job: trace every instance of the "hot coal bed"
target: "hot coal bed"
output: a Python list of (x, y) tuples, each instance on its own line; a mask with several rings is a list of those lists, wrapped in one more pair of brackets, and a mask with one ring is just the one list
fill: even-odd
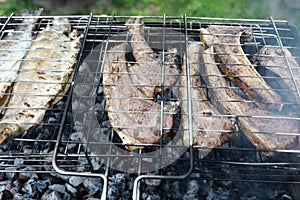
[[(284, 151), (277, 153), (273, 156), (266, 156), (252, 145), (242, 133), (234, 140), (215, 148), (205, 158), (199, 158), (197, 146), (189, 148), (177, 144), (167, 145), (180, 131), (180, 113), (176, 118), (176, 122), (171, 135), (159, 144), (149, 145), (143, 150), (126, 151), (119, 136), (112, 130), (105, 107), (101, 70), (106, 51), (112, 46), (122, 41), (128, 41), (128, 37), (124, 23), (127, 17), (107, 16), (91, 16), (72, 16), (68, 17), (73, 28), (83, 34), (82, 48), (78, 58), (77, 70), (73, 85), (63, 99), (54, 106), (48, 109), (43, 121), (18, 137), (7, 141), (0, 145), (0, 199), (12, 199), (16, 200), (29, 199), (62, 200), (75, 199), (131, 199), (135, 196), (140, 199), (147, 200), (170, 199), (208, 199), (212, 200), (221, 199), (271, 199), (286, 200), (297, 199), (299, 187), (299, 160), (297, 151)], [(177, 59), (179, 69), (183, 61), (186, 45), (190, 40), (199, 41), (199, 29), (210, 24), (223, 24), (235, 26), (241, 25), (253, 28), (256, 34), (255, 40), (243, 47), (250, 60), (257, 49), (257, 44), (276, 43), (279, 37), (282, 41), (284, 46), (294, 46), (293, 56), (300, 57), (299, 50), (300, 42), (297, 30), (292, 26), (283, 21), (263, 20), (246, 20), (181, 17), (160, 16), (162, 17), (144, 17), (147, 29), (146, 40), (153, 45), (155, 51), (161, 53), (163, 45), (167, 49), (175, 46), (179, 52)], [(22, 17), (10, 17), (1, 17), (0, 35), (4, 35), (22, 20)], [(177, 158), (173, 160), (169, 157), (156, 159), (152, 154), (147, 157), (148, 153), (155, 152), (165, 145), (169, 153)], [(177, 100), (176, 89), (161, 96), (156, 96), (156, 102)], [(43, 29), (55, 17), (51, 16), (41, 16), (37, 22), (36, 31)], [(157, 170), (147, 171), (147, 164), (157, 162)], [(94, 140), (82, 135), (86, 128)], [(108, 148), (104, 152), (97, 150), (104, 146)], [(125, 154), (118, 154), (118, 148), (124, 150)], [(128, 60), (134, 62), (129, 51)], [(97, 121), (100, 126), (94, 126), (93, 120)], [(163, 164), (167, 159), (171, 160), (168, 165)], [(177, 149), (183, 149), (183, 153), (178, 153)], [(173, 31), (161, 31), (162, 27), (167, 30)], [(169, 40), (164, 40), (167, 34)]]

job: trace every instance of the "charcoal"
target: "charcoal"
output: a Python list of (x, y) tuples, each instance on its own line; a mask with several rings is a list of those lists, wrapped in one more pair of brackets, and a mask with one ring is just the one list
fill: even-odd
[(70, 200), (71, 199), (71, 195), (68, 193), (64, 193), (62, 200)]
[(36, 186), (36, 180), (32, 179), (29, 179), (22, 188), (21, 191), (25, 193), (23, 196), (27, 198), (33, 198), (36, 194), (37, 193)]
[(96, 158), (92, 157), (90, 160), (94, 171), (98, 171), (103, 165), (104, 164), (96, 160)]
[(189, 193), (183, 196), (183, 200), (198, 200), (199, 199), (199, 195), (194, 193)]
[(15, 158), (14, 161), (14, 166), (17, 166), (25, 164), (24, 163), (24, 159), (22, 158)]
[[(13, 195), (13, 200), (25, 200), (25, 199), (23, 195), (19, 193), (17, 193)], [(29, 199), (30, 198), (26, 198), (26, 200), (31, 200), (31, 198)]]
[(0, 181), (6, 180), (6, 176), (4, 172), (0, 172)]
[(141, 199), (144, 200), (160, 200), (161, 199), (160, 195), (156, 194), (150, 194), (144, 193), (141, 195)]
[(94, 111), (96, 111), (98, 113), (102, 113), (102, 115), (104, 111), (105, 113), (105, 110), (104, 103), (96, 103), (94, 107)]
[(145, 182), (147, 185), (155, 186), (159, 186), (161, 182), (161, 179), (146, 179)]
[(78, 158), (80, 165), (77, 166), (76, 170), (79, 172), (83, 172), (87, 171), (87, 166), (89, 165), (88, 161), (86, 157), (80, 157)]
[[(38, 175), (36, 173), (32, 172), (21, 172), (19, 175), (19, 179), (27, 181), (29, 179), (38, 179)], [(37, 169), (33, 169), (29, 167), (27, 167), (23, 169), (24, 171), (28, 170), (29, 171), (33, 171)]]
[(98, 95), (101, 95), (103, 92), (103, 87), (101, 86), (99, 86), (97, 92)]
[(70, 176), (61, 174), (55, 172), (53, 173), (49, 173), (54, 177), (56, 177), (61, 179), (65, 181), (68, 181)]
[(47, 188), (51, 183), (49, 179), (45, 179), (47, 180), (38, 180), (36, 186), (38, 191), (42, 193), (45, 192), (45, 191)]
[(58, 192), (54, 191), (50, 192), (52, 193), (44, 193), (41, 198), (40, 200), (62, 200), (62, 199), (59, 194)]
[(2, 198), (3, 200), (6, 199), (12, 199), (13, 197), (12, 193), (10, 191), (6, 190), (2, 191)]
[(67, 183), (65, 184), (66, 190), (67, 191), (73, 196), (75, 196), (77, 191), (76, 188), (71, 185)]
[[(34, 147), (33, 147), (30, 145), (24, 145), (22, 149), (25, 154), (30, 154), (34, 152)], [(19, 164), (21, 164), (20, 162)], [(23, 161), (24, 163), (24, 160)]]
[(73, 132), (71, 135), (70, 139), (73, 141), (81, 141), (83, 137), (83, 133), (81, 132)]
[(180, 189), (181, 189), (180, 182), (178, 181), (176, 181), (172, 183), (170, 188), (170, 192), (172, 195), (173, 196), (177, 198), (175, 199), (182, 199), (183, 197), (183, 196)]
[(52, 184), (54, 185), (50, 185), (49, 188), (51, 190), (56, 191), (62, 194), (65, 193), (66, 187), (64, 185), (56, 184)]
[(10, 180), (6, 180), (4, 181), (0, 181), (0, 186), (4, 185), (5, 186), (9, 184), (10, 184), (11, 181)]
[(50, 116), (52, 117), (49, 117), (47, 121), (49, 121), (47, 122), (51, 124), (52, 123), (53, 124), (58, 123), (58, 119), (56, 117)]
[(122, 191), (122, 195), (121, 193), (122, 199), (127, 200), (132, 199), (132, 192), (131, 192), (127, 190), (126, 191)]
[(126, 179), (125, 177), (126, 175), (122, 173), (119, 173), (112, 175), (112, 177), (109, 177), (109, 185), (114, 185), (121, 191), (123, 191), (125, 189), (126, 185)]
[(0, 185), (0, 193), (4, 191), (6, 189), (6, 185)]
[(60, 101), (56, 103), (55, 106), (56, 108), (60, 110), (65, 108), (65, 102), (64, 101)]
[(113, 185), (109, 187), (107, 193), (107, 197), (109, 200), (113, 200), (118, 199), (119, 195), (119, 191), (117, 187), (114, 185)]
[(18, 169), (17, 167), (6, 167), (5, 170), (8, 171), (12, 171), (10, 172), (6, 172), (6, 177), (10, 179), (12, 179), (15, 175), (16, 177), (16, 172), (12, 172)]
[(11, 188), (8, 190), (13, 194), (15, 194), (19, 192), (23, 184), (22, 183), (21, 184), (19, 180), (15, 180), (11, 185)]
[(87, 84), (86, 85), (82, 84), (76, 84), (75, 86), (74, 84), (74, 88), (73, 92), (75, 97), (80, 97), (88, 95), (91, 92), (92, 86)]
[(83, 183), (83, 184), (89, 195), (93, 195), (94, 194), (101, 189), (102, 185), (102, 184), (99, 178), (88, 178), (84, 180)]
[(193, 181), (189, 181), (187, 191), (187, 193), (197, 193), (199, 190), (199, 186), (197, 181), (195, 180), (191, 180)]
[(86, 178), (87, 177), (77, 176), (70, 176), (69, 181), (70, 184), (75, 187), (79, 186), (82, 182), (83, 184), (83, 182)]
[(73, 109), (76, 109), (77, 112), (86, 110), (87, 108), (87, 106), (83, 103), (85, 102), (76, 101), (71, 102), (73, 103), (72, 106)]
[[(82, 141), (83, 137), (83, 133), (81, 132), (73, 132), (70, 137), (70, 140), (73, 141)], [(69, 150), (74, 148), (77, 147), (78, 144), (74, 143), (69, 143), (67, 147)]]
[(74, 123), (74, 127), (75, 126), (77, 131), (83, 131), (83, 129), (84, 125), (82, 121), (78, 120), (77, 119)]

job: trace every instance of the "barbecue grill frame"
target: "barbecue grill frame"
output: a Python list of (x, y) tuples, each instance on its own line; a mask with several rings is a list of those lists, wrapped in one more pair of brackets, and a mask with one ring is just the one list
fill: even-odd
[[(242, 25), (251, 26), (267, 24), (273, 26), (272, 30), (275, 30), (275, 36), (282, 51), (285, 46), (280, 35), (277, 25), (284, 25), (290, 28), (294, 28), (285, 20), (275, 20), (271, 17), (265, 20), (249, 19), (216, 18), (202, 17), (174, 16), (164, 16), (146, 16), (146, 20), (158, 20), (158, 22), (148, 23), (149, 27), (159, 25), (163, 25), (173, 20), (184, 24), (185, 44), (189, 43), (188, 35), (190, 30), (193, 30), (194, 25), (202, 27), (202, 24), (219, 24)], [(28, 162), (33, 161), (33, 163), (40, 162), (50, 168), (53, 166), (51, 170), (33, 171), (39, 173), (51, 173), (55, 171), (61, 174), (70, 175), (97, 177), (101, 178), (103, 182), (102, 199), (106, 199), (107, 180), (110, 168), (106, 168), (104, 173), (89, 171), (82, 172), (66, 170), (63, 165), (58, 164), (58, 161), (66, 155), (60, 155), (59, 150), (65, 122), (66, 120), (68, 109), (64, 109), (63, 117), (60, 123), (57, 139), (47, 140), (43, 141), (55, 144), (54, 152), (40, 155), (36, 154), (28, 155), (22, 153), (18, 153), (11, 155), (1, 155), (0, 160), (12, 160), (16, 157), (22, 157)], [(78, 58), (79, 61), (76, 67), (76, 72), (78, 72), (82, 59), (85, 46), (88, 41), (87, 37), (89, 33), (90, 28), (95, 28), (93, 22), (96, 22), (106, 18), (111, 25), (117, 21), (116, 19), (124, 19), (131, 16), (124, 16), (94, 15), (91, 13), (90, 15), (68, 16), (37, 16), (42, 20), (51, 20), (55, 17), (71, 18), (76, 20), (78, 19), (78, 25), (73, 26), (84, 29), (84, 37), (82, 46)], [(184, 174), (176, 176), (164, 175), (147, 175), (142, 173), (138, 174), (134, 182), (133, 199), (139, 199), (139, 185), (142, 179), (182, 179), (187, 177), (192, 173), (202, 173), (195, 168), (194, 164), (205, 162), (195, 157), (193, 149), (201, 148), (193, 145), (192, 135), (192, 131), (190, 131), (190, 146), (188, 147), (189, 159), (187, 160), (189, 164), (189, 169)], [(276, 169), (281, 168), (294, 171), (300, 171), (300, 167), (296, 167), (298, 163), (294, 163), (295, 167), (292, 163), (279, 162), (271, 163), (258, 163), (214, 161), (214, 162), (219, 163), (237, 166), (246, 166), (263, 167)], [(22, 19), (27, 17), (14, 16), (12, 13), (9, 17), (1, 16), (0, 19), (7, 19), (0, 30), (1, 35), (4, 30), (11, 19)], [(295, 81), (287, 56), (284, 53), (284, 56), (291, 74), (297, 93), (300, 99), (300, 93)], [(189, 119), (189, 130), (193, 130), (191, 119), (192, 114), (191, 105), (192, 105), (191, 98), (188, 99)], [(42, 142), (34, 139), (27, 139), (18, 137), (12, 140), (23, 142)], [(190, 98), (190, 76), (187, 76), (187, 87), (188, 95)], [(23, 172), (24, 170), (10, 170), (1, 168), (0, 172)], [(73, 87), (71, 87), (67, 97), (67, 106), (71, 101), (71, 94)], [(300, 153), (300, 151), (288, 150), (283, 150), (279, 152), (283, 152)], [(84, 154), (75, 154), (72, 156), (89, 157), (88, 153)], [(300, 181), (286, 181), (286, 183), (299, 183)], [(245, 148), (244, 151), (255, 151), (259, 153), (259, 151)], [(189, 64), (187, 59), (186, 63), (187, 69), (187, 74), (189, 74), (188, 67)], [(83, 25), (79, 22), (81, 18), (84, 19)], [(26, 160), (28, 156), (35, 159)], [(248, 181), (264, 181), (262, 180), (245, 180)], [(50, 157), (52, 161), (44, 158)], [(268, 182), (274, 182), (269, 180), (264, 180)], [(79, 142), (85, 144), (82, 140)], [(25, 165), (24, 167), (31, 165), (31, 164)], [(14, 165), (7, 165), (7, 167)], [(22, 165), (19, 167), (22, 169)]]

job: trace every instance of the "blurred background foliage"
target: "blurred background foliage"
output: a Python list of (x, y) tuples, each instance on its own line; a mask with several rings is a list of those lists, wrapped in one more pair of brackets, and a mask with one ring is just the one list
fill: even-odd
[[(161, 15), (164, 13), (175, 16), (182, 15), (187, 12), (189, 16), (203, 16), (226, 17), (259, 18), (266, 17), (262, 14), (261, 10), (264, 0), (252, 1), (254, 0), (215, 0), (211, 1), (203, 0), (192, 0), (188, 1), (182, 0), (171, 0), (167, 1), (157, 0), (82, 0), (83, 2), (71, 0), (0, 0), (1, 4), (0, 9), (0, 14), (9, 14), (12, 12), (18, 13), (19, 9), (28, 8), (35, 9), (44, 5), (45, 11), (49, 14), (88, 14), (92, 12), (95, 14), (111, 14), (113, 13), (117, 15)], [(75, 6), (69, 6), (66, 4), (72, 4)]]
[(183, 0), (170, 0), (166, 1), (162, 0), (79, 0), (81, 1), (73, 0), (0, 0), (0, 15), (7, 15), (13, 13), (18, 14), (19, 9), (36, 9), (40, 7), (46, 8), (45, 9), (44, 15), (69, 15), (80, 14), (80, 15), (92, 13), (96, 14), (135, 15), (163, 15), (164, 13), (170, 16), (179, 16), (186, 13), (188, 16), (209, 17), (233, 18), (264, 19), (271, 15), (275, 18), (283, 19), (287, 19), (300, 28), (300, 4), (299, 0), (217, 0), (210, 1), (206, 0), (191, 0), (187, 1)]

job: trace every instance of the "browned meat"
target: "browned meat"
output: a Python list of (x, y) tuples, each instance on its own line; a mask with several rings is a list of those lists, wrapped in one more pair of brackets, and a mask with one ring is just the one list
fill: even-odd
[(143, 25), (143, 18), (139, 17), (135, 17), (133, 18), (129, 18), (126, 22), (127, 28), (131, 36), (130, 42), (136, 63), (132, 65), (128, 68), (130, 73), (132, 74), (132, 81), (144, 94), (150, 98), (154, 97), (155, 93), (161, 92), (162, 88), (167, 89), (171, 87), (176, 83), (179, 71), (175, 62), (175, 54), (177, 53), (176, 49), (172, 49), (166, 54), (164, 66), (163, 67), (162, 62), (158, 55), (150, 48), (145, 39), (142, 35), (143, 31), (142, 27)]
[(161, 105), (151, 100), (134, 85), (132, 83), (131, 74), (128, 73), (128, 68), (126, 62), (125, 53), (127, 45), (124, 43), (114, 47), (107, 52), (105, 59), (105, 63), (103, 71), (103, 80), (104, 92), (106, 104), (106, 108), (110, 122), (114, 130), (118, 133), (124, 144), (127, 144), (127, 150), (133, 150), (139, 147), (135, 146), (130, 146), (130, 144), (151, 144), (159, 142), (161, 137), (162, 138), (168, 134), (173, 126), (173, 117), (179, 107), (177, 103), (164, 106), (163, 126), (164, 132), (162, 133), (160, 129), (161, 117)]
[(276, 47), (272, 46), (263, 46), (259, 51), (253, 58), (255, 65), (265, 67), (266, 71), (272, 73), (265, 73), (272, 78), (269, 78), (271, 83), (274, 79), (277, 84), (279, 84), (279, 89), (285, 89), (281, 93), (285, 100), (286, 101), (292, 103), (300, 103), (300, 99), (296, 91), (293, 79), (286, 60), (284, 54), (286, 55), (291, 68), (296, 85), (300, 90), (300, 68), (298, 63), (291, 53), (287, 48), (284, 48), (284, 53), (281, 48)]
[(201, 157), (206, 156), (213, 148), (221, 145), (227, 142), (233, 138), (236, 134), (230, 133), (233, 129), (233, 124), (228, 118), (221, 115), (211, 104), (207, 99), (202, 88), (201, 84), (199, 68), (201, 54), (200, 53), (204, 51), (203, 45), (198, 43), (193, 43), (188, 46), (189, 64), (190, 83), (191, 87), (192, 111), (192, 122), (193, 130), (190, 132), (188, 122), (188, 106), (187, 99), (188, 99), (186, 79), (186, 68), (185, 61), (182, 67), (182, 75), (179, 80), (180, 86), (179, 92), (179, 96), (181, 100), (181, 123), (183, 130), (183, 141), (185, 145), (190, 145), (190, 133), (192, 133), (193, 137), (193, 143), (200, 146), (199, 151)]
[(242, 48), (241, 44), (241, 40), (246, 41), (251, 39), (252, 30), (244, 27), (220, 26), (215, 26), (211, 25), (206, 29), (201, 29), (201, 41), (205, 42), (206, 46), (214, 46), (216, 52), (219, 60), (223, 63), (221, 69), (229, 78), (234, 84), (242, 89), (245, 94), (250, 100), (254, 100), (259, 107), (270, 110), (282, 110), (282, 103), (277, 103), (281, 101), (281, 97), (269, 86), (257, 71), (246, 56)]
[[(238, 127), (242, 130), (253, 145), (259, 149), (266, 150), (285, 150), (291, 148), (297, 144), (298, 136), (296, 136), (299, 132), (299, 122), (294, 118), (286, 118), (283, 116), (277, 115), (267, 111), (251, 106), (229, 86), (219, 70), (217, 64), (215, 63), (214, 56), (213, 47), (206, 49), (203, 55), (204, 64), (203, 67), (207, 75), (205, 79), (211, 91), (213, 98), (219, 102), (219, 104), (226, 114), (238, 116)], [(265, 155), (273, 155), (272, 151), (264, 152)]]

